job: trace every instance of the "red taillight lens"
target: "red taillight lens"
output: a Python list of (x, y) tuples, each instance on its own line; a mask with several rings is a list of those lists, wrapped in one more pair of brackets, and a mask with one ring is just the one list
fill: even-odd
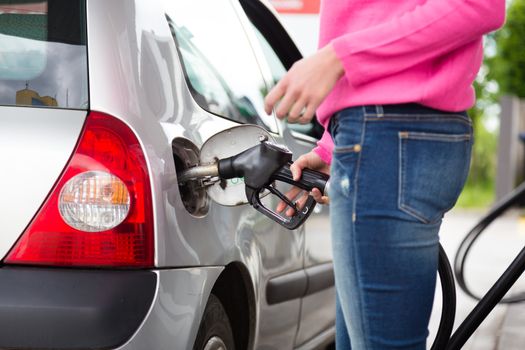
[[(121, 121), (111, 116), (97, 112), (91, 112), (88, 116), (77, 147), (63, 174), (40, 210), (19, 240), (6, 257), (5, 262), (9, 264), (25, 264), (112, 267), (152, 267), (154, 262), (153, 239), (153, 216), (150, 181), (145, 157), (141, 146), (131, 129)], [(82, 193), (87, 193), (91, 190), (83, 187), (98, 184), (103, 188), (100, 193), (108, 195), (105, 216), (100, 214), (100, 220), (106, 220), (112, 204), (121, 206), (126, 194), (121, 183), (125, 184), (130, 199), (124, 219), (114, 223), (115, 227), (104, 231), (104, 227), (113, 227), (105, 223), (96, 224), (97, 218), (93, 218), (90, 208), (100, 208), (100, 203), (91, 198), (80, 198), (76, 203), (74, 198), (79, 192), (78, 188), (64, 192), (75, 178), (81, 178)], [(64, 203), (74, 219), (82, 223), (78, 225), (71, 221), (65, 222)], [(91, 180), (97, 176), (103, 176), (101, 180)]]

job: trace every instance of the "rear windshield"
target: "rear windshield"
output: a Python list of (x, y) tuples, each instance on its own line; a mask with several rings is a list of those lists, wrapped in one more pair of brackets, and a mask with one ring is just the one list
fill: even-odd
[(37, 106), (42, 107), (88, 109), (88, 96), (85, 9), (84, 0), (50, 0), (46, 1), (24, 0), (0, 0), (0, 105)]

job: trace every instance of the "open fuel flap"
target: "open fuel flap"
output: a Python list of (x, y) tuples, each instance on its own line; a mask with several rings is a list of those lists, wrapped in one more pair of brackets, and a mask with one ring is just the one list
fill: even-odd
[[(241, 125), (220, 132), (209, 138), (203, 145), (200, 151), (199, 162), (195, 166), (185, 167), (177, 175), (177, 180), (181, 188), (196, 188), (196, 193), (205, 191), (210, 198), (219, 204), (227, 206), (235, 206), (248, 203), (255, 209), (288, 229), (295, 229), (303, 223), (311, 213), (316, 203), (313, 197), (309, 196), (304, 206), (300, 208), (277, 189), (276, 183), (283, 182), (300, 188), (308, 192), (317, 187), (322, 193), (327, 190), (328, 175), (308, 169), (304, 169), (300, 181), (294, 181), (290, 169), (292, 161), (292, 154), (285, 146), (277, 144), (271, 135), (264, 129), (255, 125)], [(286, 217), (263, 205), (261, 198), (270, 193), (278, 197), (294, 210), (294, 214), (290, 217)]]

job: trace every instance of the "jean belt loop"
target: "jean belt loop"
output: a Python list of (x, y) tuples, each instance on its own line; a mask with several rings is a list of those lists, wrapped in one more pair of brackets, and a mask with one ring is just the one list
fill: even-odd
[(378, 118), (382, 118), (384, 115), (384, 110), (382, 105), (376, 105), (376, 113)]

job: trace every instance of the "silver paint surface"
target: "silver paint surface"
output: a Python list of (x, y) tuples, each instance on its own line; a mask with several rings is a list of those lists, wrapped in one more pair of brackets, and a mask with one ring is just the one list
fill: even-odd
[(206, 301), (215, 281), (222, 271), (222, 267), (205, 267), (199, 268), (173, 269), (157, 271), (158, 279), (157, 290), (151, 307), (145, 320), (133, 337), (119, 348), (119, 350), (142, 350), (146, 349), (165, 350), (173, 350), (180, 349), (191, 350), (203, 311), (206, 305)]
[[(315, 246), (308, 246), (308, 227), (293, 231), (288, 231), (248, 206), (227, 207), (212, 203), (207, 214), (202, 217), (194, 217), (186, 211), (180, 198), (171, 146), (172, 140), (177, 137), (186, 139), (200, 148), (210, 136), (238, 124), (207, 112), (197, 105), (189, 91), (182, 72), (175, 45), (164, 15), (170, 12), (170, 1), (122, 0), (88, 0), (88, 41), (91, 109), (108, 113), (122, 120), (135, 131), (145, 151), (151, 177), (154, 207), (156, 266), (164, 268), (181, 268), (189, 266), (224, 266), (232, 262), (240, 262), (249, 272), (255, 296), (256, 309), (255, 349), (290, 349), (294, 347), (300, 319), (301, 299), (268, 306), (265, 299), (266, 283), (272, 277), (302, 269), (305, 265), (332, 260), (328, 253), (316, 254)], [(200, 315), (217, 276), (207, 273), (197, 278), (203, 286), (199, 292), (189, 293), (182, 284), (185, 277), (171, 278), (164, 269), (158, 273), (163, 277), (159, 288), (164, 296), (153, 308), (139, 331), (123, 349), (167, 349), (166, 344), (171, 344), (171, 349), (190, 349), (200, 322)], [(274, 135), (278, 143), (286, 143), (297, 155), (306, 150), (305, 146), (294, 145), (295, 139)], [(313, 338), (318, 331), (305, 324), (303, 331), (305, 338)], [(267, 196), (263, 203), (270, 207), (277, 205), (277, 199)], [(326, 301), (326, 296), (319, 292), (308, 300)], [(271, 81), (270, 72), (260, 65), (267, 82)], [(329, 301), (320, 311), (325, 312), (333, 306)], [(265, 60), (254, 45), (260, 64)], [(234, 4), (237, 11), (243, 11), (238, 4)], [(313, 309), (310, 316), (317, 317)], [(167, 274), (165, 283), (163, 274)]]
[(74, 149), (82, 128), (86, 115), (85, 111), (42, 108), (14, 107), (0, 106), (0, 163), (2, 167), (0, 171), (0, 182), (2, 186), (0, 197), (0, 217), (2, 224), (0, 235), (0, 256), (4, 257), (31, 221), (48, 195), (64, 169)]

